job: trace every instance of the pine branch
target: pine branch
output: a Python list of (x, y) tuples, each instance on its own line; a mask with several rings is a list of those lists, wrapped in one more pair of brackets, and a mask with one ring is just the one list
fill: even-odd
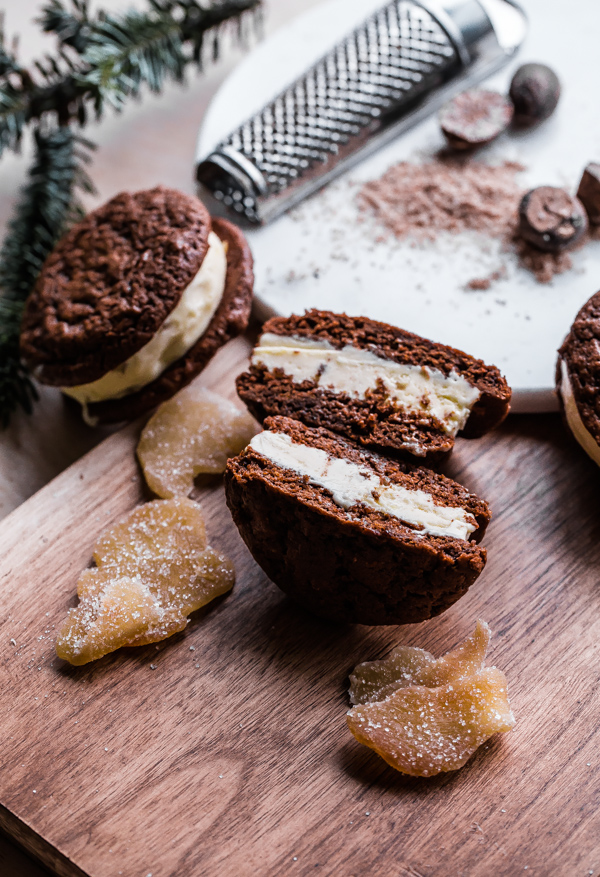
[(258, 10), (262, 0), (219, 0), (206, 6), (199, 0), (150, 0), (150, 9), (144, 12), (130, 11), (122, 14), (102, 13), (90, 19), (86, 0), (74, 0), (70, 11), (61, 0), (52, 0), (42, 11), (40, 22), (46, 32), (55, 34), (62, 48), (57, 60), (49, 58), (35, 64), (36, 76), (29, 70), (18, 68), (18, 82), (13, 78), (0, 84), (0, 155), (5, 148), (18, 149), (25, 125), (53, 113), (61, 126), (77, 120), (82, 126), (87, 121), (88, 105), (92, 106), (96, 118), (100, 118), (107, 104), (119, 110), (128, 98), (137, 96), (144, 85), (154, 92), (160, 91), (166, 80), (182, 81), (185, 67), (191, 61), (201, 66), (204, 41), (208, 32), (213, 35), (213, 57), (218, 56), (220, 27), (231, 21), (240, 28), (244, 14)]
[(38, 21), (44, 32), (55, 34), (62, 45), (71, 47), (80, 54), (84, 52), (90, 38), (91, 26), (87, 0), (72, 0), (73, 11), (69, 11), (60, 0), (51, 0), (48, 6), (44, 7)]
[(152, 92), (159, 92), (167, 79), (182, 82), (187, 59), (185, 53), (180, 24), (165, 12), (150, 14), (132, 10), (120, 16), (109, 15), (95, 26), (83, 56), (85, 71), (78, 75), (77, 82), (81, 89), (93, 96), (96, 115), (101, 115), (105, 102), (120, 110), (127, 98), (137, 96), (142, 85), (146, 85)]
[(0, 253), (0, 286), (3, 294), (0, 300), (0, 420), (5, 427), (13, 411), (19, 406), (30, 412), (32, 403), (37, 397), (34, 387), (19, 358), (19, 333), (24, 303), (48, 254), (69, 224), (84, 213), (77, 197), (77, 190), (92, 192), (93, 187), (85, 169), (91, 144), (76, 137), (70, 129), (65, 127), (45, 133), (39, 130), (35, 132), (35, 159), (22, 192)]

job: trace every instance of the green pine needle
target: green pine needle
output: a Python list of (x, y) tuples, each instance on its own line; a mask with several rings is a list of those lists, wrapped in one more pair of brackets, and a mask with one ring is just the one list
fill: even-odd
[(19, 147), (27, 120), (28, 101), (21, 91), (10, 81), (6, 81), (0, 85), (0, 156), (6, 148), (16, 151)]
[(93, 186), (84, 168), (89, 158), (85, 150), (91, 147), (90, 143), (76, 137), (68, 126), (44, 132), (38, 129), (35, 133), (35, 158), (9, 226), (7, 235), (0, 251), (0, 287), (4, 293), (4, 298), (16, 302), (23, 302), (31, 290), (47, 255), (70, 222), (82, 213), (76, 197), (76, 189), (93, 193)]
[(19, 358), (19, 335), (24, 303), (35, 282), (47, 255), (70, 223), (81, 216), (83, 212), (77, 197), (77, 190), (93, 192), (93, 186), (85, 170), (90, 144), (75, 136), (69, 127), (64, 127), (45, 132), (35, 131), (35, 159), (11, 221), (0, 254), (0, 287), (4, 293), (0, 301), (0, 422), (6, 426), (13, 411), (19, 406), (30, 412), (32, 403), (37, 397), (34, 387)]
[(182, 81), (187, 59), (184, 50), (179, 23), (165, 13), (154, 15), (133, 10), (121, 16), (106, 16), (104, 20), (96, 24), (82, 58), (85, 69), (77, 78), (78, 87), (94, 95), (96, 114), (101, 115), (104, 103), (108, 103), (119, 110), (127, 98), (137, 96), (143, 84), (153, 92), (159, 92), (167, 79)]
[(78, 53), (84, 52), (88, 42), (91, 30), (87, 0), (73, 0), (71, 10), (67, 9), (61, 0), (53, 0), (43, 9), (38, 21), (44, 32), (55, 34), (62, 45), (71, 47)]
[(17, 408), (21, 408), (28, 414), (32, 412), (33, 403), (38, 397), (35, 387), (26, 369), (20, 361), (18, 340), (23, 304), (0, 299), (0, 425), (5, 429), (8, 425), (12, 414)]

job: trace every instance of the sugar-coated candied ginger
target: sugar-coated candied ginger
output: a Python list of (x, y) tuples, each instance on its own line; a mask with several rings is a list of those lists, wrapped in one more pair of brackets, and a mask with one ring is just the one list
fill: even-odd
[(200, 507), (186, 497), (168, 500), (156, 500), (138, 507), (99, 537), (94, 553), (95, 566), (82, 572), (77, 583), (78, 605), (70, 610), (57, 640), (57, 655), (75, 665), (85, 664), (123, 646), (138, 646), (162, 640), (185, 628), (190, 614), (232, 588), (235, 577), (232, 562), (208, 546), (204, 521)]
[(373, 749), (392, 767), (411, 776), (427, 777), (461, 768), (481, 745), (494, 734), (511, 730), (515, 723), (508, 698), (506, 677), (499, 669), (483, 667), (490, 636), (489, 626), (479, 620), (474, 634), (454, 650), (437, 660), (425, 650), (408, 647), (397, 648), (386, 660), (360, 664), (352, 675), (351, 700), (356, 704), (347, 714), (347, 724), (358, 741)]
[(137, 454), (148, 485), (155, 494), (164, 498), (189, 495), (194, 485), (194, 478), (200, 474), (218, 474), (224, 471), (229, 457), (237, 455), (249, 442), (259, 427), (250, 415), (225, 398), (206, 389), (195, 381), (161, 405), (143, 429), (137, 450)]
[(372, 748), (389, 764), (405, 774), (424, 777), (461, 768), (480, 746), (495, 733), (511, 730), (515, 722), (508, 702), (506, 679), (503, 673), (495, 668), (488, 668), (440, 687), (410, 686), (399, 689), (381, 702), (358, 705), (347, 716), (350, 729), (358, 741)]
[(440, 686), (467, 675), (474, 673), (483, 668), (491, 634), (490, 629), (486, 622), (478, 620), (474, 633), (452, 651), (437, 659), (431, 653), (417, 647), (401, 646), (396, 648), (383, 660), (362, 663), (358, 665), (350, 676), (350, 700), (353, 705), (383, 700), (399, 688), (414, 685), (433, 687)]

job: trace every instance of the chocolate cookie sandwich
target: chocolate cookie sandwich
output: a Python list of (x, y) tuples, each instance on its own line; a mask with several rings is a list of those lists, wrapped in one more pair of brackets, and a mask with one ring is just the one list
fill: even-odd
[(594, 462), (600, 465), (600, 291), (590, 298), (577, 315), (569, 333), (558, 352), (556, 376), (556, 389), (565, 422), (574, 437)]
[(364, 446), (413, 457), (435, 459), (452, 451), (457, 434), (470, 438), (479, 437), (500, 423), (508, 413), (511, 391), (498, 369), (457, 350), (375, 320), (310, 309), (302, 316), (267, 320), (252, 355), (250, 369), (236, 380), (238, 393), (255, 417), (262, 422), (266, 416), (282, 415), (295, 418), (311, 426), (321, 426), (343, 435)]
[(57, 386), (81, 404), (87, 421), (109, 423), (132, 419), (159, 404), (192, 380), (224, 343), (244, 331), (249, 319), (253, 280), (251, 252), (241, 232), (229, 222), (212, 218), (199, 200), (169, 188), (157, 187), (151, 190), (120, 194), (84, 218), (64, 236), (46, 262), (26, 305), (21, 334), (21, 356), (40, 382)]
[(232, 516), (253, 557), (275, 584), (314, 613), (339, 621), (367, 624), (398, 624), (420, 622), (443, 612), (467, 591), (485, 567), (486, 550), (478, 544), (490, 518), (489, 506), (455, 482), (431, 470), (403, 461), (394, 461), (365, 450), (327, 430), (311, 428), (289, 418), (266, 418), (264, 431), (255, 436), (240, 455), (229, 460), (225, 476), (226, 497)]

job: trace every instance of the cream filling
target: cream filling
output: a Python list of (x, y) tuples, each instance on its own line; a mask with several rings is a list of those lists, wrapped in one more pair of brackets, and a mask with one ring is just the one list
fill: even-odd
[(307, 477), (311, 484), (322, 487), (330, 492), (335, 503), (346, 511), (360, 502), (376, 511), (382, 512), (421, 529), (421, 533), (453, 537), (465, 540), (478, 528), (474, 517), (461, 508), (436, 505), (430, 494), (420, 490), (410, 490), (398, 484), (384, 484), (372, 470), (345, 459), (332, 457), (324, 450), (310, 446), (294, 443), (287, 434), (265, 431), (256, 435), (250, 442), (250, 447), (280, 467), (293, 471), (302, 477)]
[(337, 350), (327, 341), (321, 339), (279, 336), (272, 333), (266, 333), (261, 336), (252, 356), (252, 364), (261, 365), (270, 371), (280, 369), (296, 383), (308, 380), (335, 393), (342, 393), (364, 399), (369, 392), (383, 386), (390, 402), (411, 411), (432, 416), (439, 420), (445, 432), (453, 437), (465, 426), (472, 408), (480, 395), (477, 389), (454, 370), (447, 375), (437, 369), (394, 362), (378, 356), (371, 351), (349, 345)]
[(186, 354), (206, 330), (221, 300), (224, 291), (227, 266), (225, 246), (215, 233), (211, 232), (208, 239), (209, 247), (199, 271), (184, 291), (178, 304), (168, 316), (152, 339), (136, 353), (123, 363), (94, 382), (78, 386), (61, 388), (64, 393), (76, 399), (85, 407), (88, 403), (120, 398), (137, 391), (158, 377), (168, 366)]
[(561, 383), (560, 388), (564, 409), (566, 419), (571, 431), (578, 442), (594, 462), (600, 466), (600, 447), (591, 434), (584, 425), (578, 410), (567, 368), (565, 361), (561, 358)]

